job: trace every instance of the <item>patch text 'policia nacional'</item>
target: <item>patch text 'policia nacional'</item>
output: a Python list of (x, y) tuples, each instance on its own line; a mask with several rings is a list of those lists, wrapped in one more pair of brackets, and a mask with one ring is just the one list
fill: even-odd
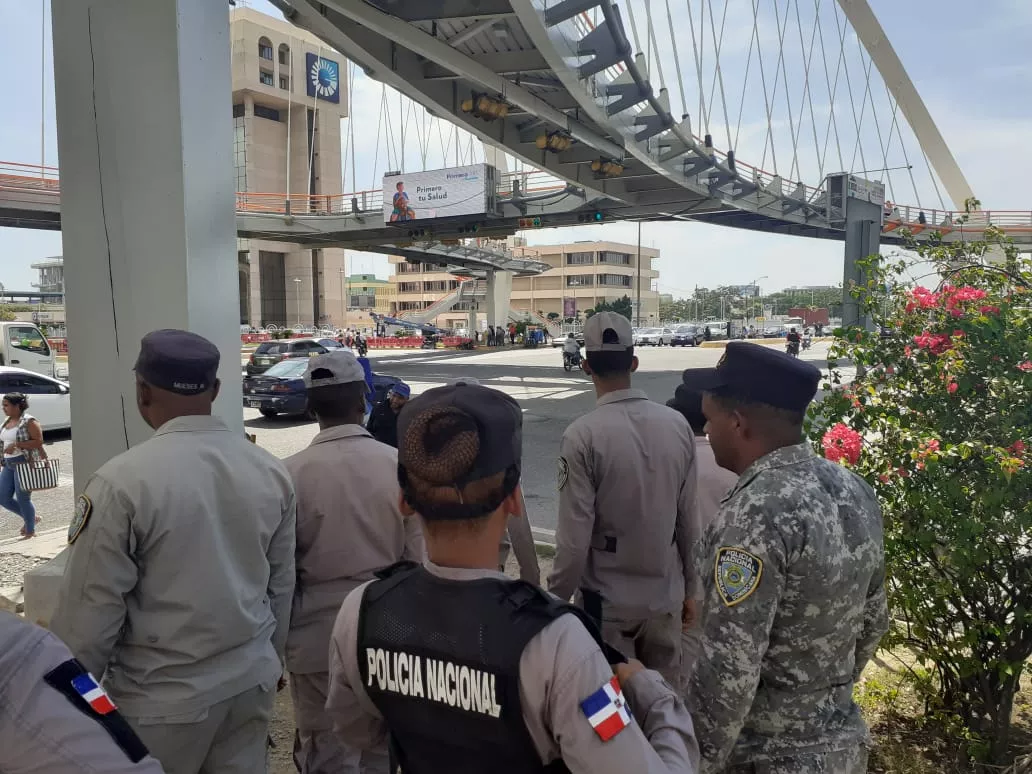
[(418, 697), (468, 711), (482, 713), (496, 718), (500, 716), (501, 708), (497, 700), (495, 674), (441, 660), (380, 648), (367, 648), (367, 684), (370, 688), (375, 684), (382, 691), (387, 691), (409, 697)]

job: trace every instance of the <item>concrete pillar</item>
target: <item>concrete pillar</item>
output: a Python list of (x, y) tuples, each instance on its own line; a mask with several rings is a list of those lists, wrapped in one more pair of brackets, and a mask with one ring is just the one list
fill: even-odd
[(880, 248), (881, 218), (882, 204), (875, 204), (851, 197), (845, 200), (846, 212), (846, 235), (844, 255), (843, 308), (843, 326), (857, 325), (863, 327), (869, 327), (873, 322), (862, 313), (857, 300), (850, 292), (851, 286), (867, 284), (866, 272), (862, 271), (857, 262), (878, 253)]
[(509, 272), (495, 270), (487, 272), (486, 304), (487, 324), (495, 326), (507, 326), (510, 306), (513, 274)]
[(477, 312), (473, 309), (467, 313), (467, 319), (466, 326), (469, 336), (472, 337), (477, 329)]
[(52, 0), (57, 123), (62, 192), (62, 233), (66, 275), (74, 435), (77, 441), (74, 458), (75, 491), (80, 492), (89, 476), (108, 459), (151, 435), (136, 411), (133, 368), (142, 335), (154, 329), (170, 327), (192, 330), (216, 342), (222, 354), (222, 392), (214, 410), (234, 431), (243, 433), (238, 300), (228, 6), (203, 0)]

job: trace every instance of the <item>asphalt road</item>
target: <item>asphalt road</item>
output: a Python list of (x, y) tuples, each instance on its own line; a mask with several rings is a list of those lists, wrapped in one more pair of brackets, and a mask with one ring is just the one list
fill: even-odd
[[(529, 349), (465, 352), (443, 351), (372, 351), (370, 357), (377, 372), (398, 376), (410, 384), (414, 394), (460, 377), (473, 377), (516, 398), (524, 409), (524, 487), (531, 523), (540, 530), (554, 530), (557, 510), (556, 463), (560, 439), (568, 424), (594, 407), (594, 393), (590, 380), (579, 372), (566, 373), (562, 368), (560, 349)], [(723, 349), (663, 347), (639, 350), (640, 366), (633, 383), (659, 403), (671, 397), (684, 368), (716, 365)], [(56, 490), (37, 493), (33, 499), (42, 518), (40, 529), (66, 528), (73, 510), (72, 467), (73, 442), (67, 433), (48, 438), (47, 454), (61, 461), (62, 485)], [(242, 409), (248, 431), (257, 435), (257, 443), (279, 457), (285, 457), (305, 447), (318, 431), (315, 423), (284, 418), (265, 419), (256, 410)], [(0, 511), (0, 540), (16, 536), (22, 522), (7, 511)], [(818, 342), (803, 357), (825, 367), (827, 345)]]

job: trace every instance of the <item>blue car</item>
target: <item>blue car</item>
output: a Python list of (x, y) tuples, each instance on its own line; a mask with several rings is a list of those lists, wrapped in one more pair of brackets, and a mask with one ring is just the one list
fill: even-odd
[[(243, 384), (243, 407), (258, 409), (263, 416), (271, 418), (279, 414), (302, 416), (307, 414), (307, 397), (303, 376), (308, 365), (308, 358), (296, 358), (283, 361), (272, 366), (262, 374), (245, 377)], [(394, 384), (401, 381), (398, 377), (373, 373), (372, 378), (373, 393), (370, 397), (370, 401), (373, 406), (384, 398)]]
[(243, 386), (243, 407), (258, 409), (264, 417), (273, 417), (279, 414), (304, 415), (307, 411), (307, 399), (303, 376), (308, 365), (308, 357), (287, 359), (271, 366), (262, 374), (244, 377)]

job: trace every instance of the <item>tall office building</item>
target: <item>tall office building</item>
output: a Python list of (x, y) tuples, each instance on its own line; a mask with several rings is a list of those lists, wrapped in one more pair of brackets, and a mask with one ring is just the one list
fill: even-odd
[[(327, 198), (342, 193), (341, 119), (347, 115), (346, 60), (315, 37), (286, 22), (246, 8), (232, 8), (231, 17), (234, 154), (237, 192), (241, 192), (239, 207), (281, 209), (288, 194), (292, 211), (299, 213), (326, 206)], [(346, 307), (341, 279), (346, 273), (344, 250), (338, 248), (310, 249), (295, 244), (255, 239), (238, 239), (241, 323), (252, 325), (343, 324)]]

